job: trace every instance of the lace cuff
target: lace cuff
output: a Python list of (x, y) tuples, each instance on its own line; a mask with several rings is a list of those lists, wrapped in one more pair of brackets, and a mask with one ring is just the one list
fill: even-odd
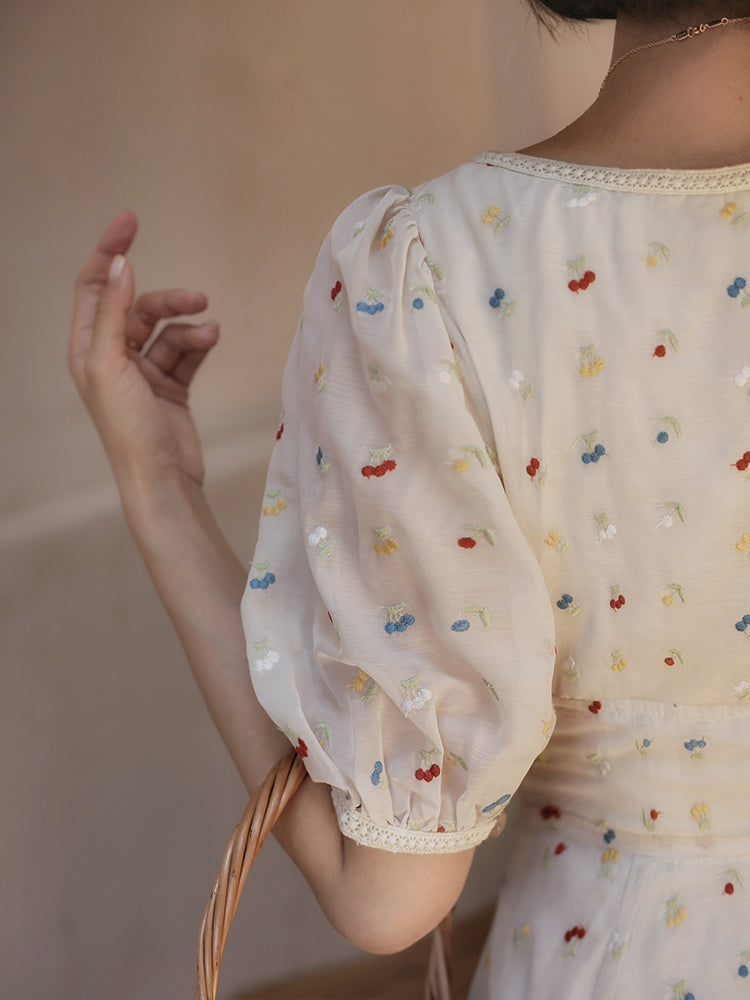
[(467, 830), (455, 832), (430, 832), (403, 827), (378, 825), (364, 815), (357, 809), (352, 808), (350, 796), (340, 789), (331, 788), (332, 798), (341, 833), (360, 844), (396, 853), (425, 854), (439, 854), (460, 852), (476, 846), (490, 836), (497, 820), (497, 815), (492, 821)]

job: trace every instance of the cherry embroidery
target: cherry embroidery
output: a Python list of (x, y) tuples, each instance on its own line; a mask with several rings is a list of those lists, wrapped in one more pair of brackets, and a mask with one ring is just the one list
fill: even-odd
[(392, 459), (388, 459), (375, 466), (369, 464), (362, 467), (361, 472), (364, 478), (380, 477), (384, 476), (387, 472), (392, 471), (397, 467), (396, 461)]
[(559, 856), (567, 849), (567, 845), (561, 842), (556, 845), (554, 850), (554, 854)]
[(529, 463), (526, 467), (526, 472), (532, 479), (536, 476), (538, 471), (540, 467), (540, 461), (536, 458), (532, 457)]
[(331, 300), (334, 302), (342, 290), (342, 284), (340, 280), (337, 281), (331, 290)]
[(299, 738), (298, 743), (295, 749), (298, 755), (303, 758), (307, 757), (309, 752), (305, 741)]
[(565, 932), (564, 938), (566, 943), (569, 943), (573, 938), (577, 938), (581, 940), (585, 937), (586, 933), (584, 926), (576, 926)]
[(549, 803), (539, 810), (541, 818), (546, 821), (550, 819), (561, 819), (561, 811), (556, 805)]
[(281, 438), (283, 434), (284, 430), (284, 422), (282, 421), (276, 433), (276, 439), (278, 442)]
[(735, 467), (740, 471), (746, 471), (750, 465), (750, 451), (746, 451), (740, 459), (735, 463)]
[(598, 714), (602, 707), (602, 703), (598, 700), (594, 700), (588, 706), (588, 710), (593, 714)]
[(586, 262), (584, 257), (581, 257), (569, 262), (568, 266), (574, 277), (568, 283), (568, 287), (572, 292), (577, 293), (581, 290), (586, 290), (596, 279), (596, 275), (594, 271), (586, 269)]
[(465, 549), (472, 549), (477, 545), (476, 540), (470, 537), (462, 537), (458, 539), (458, 545)]

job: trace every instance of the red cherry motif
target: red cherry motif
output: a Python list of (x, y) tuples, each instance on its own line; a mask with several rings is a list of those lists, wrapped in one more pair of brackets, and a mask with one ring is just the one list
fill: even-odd
[(666, 348), (663, 344), (659, 344), (655, 349), (652, 356), (661, 358), (665, 357), (666, 353)]
[(559, 855), (563, 853), (566, 849), (566, 844), (561, 842), (557, 844), (554, 850), (554, 855)]
[(476, 540), (470, 537), (463, 537), (458, 539), (458, 545), (465, 549), (472, 549), (477, 545)]
[(655, 809), (652, 808), (650, 811), (650, 816), (651, 820), (655, 821), (661, 813)]
[(588, 705), (588, 710), (593, 714), (598, 714), (602, 707), (600, 700), (595, 700)]
[(445, 827), (441, 825), (437, 827), (437, 832), (444, 833), (445, 831)]
[(424, 770), (422, 768), (418, 768), (415, 772), (415, 776), (417, 780), (424, 780), (425, 774)]
[(388, 472), (394, 470), (397, 466), (396, 460), (389, 459), (384, 461), (377, 466), (375, 466), (368, 464), (361, 468), (361, 473), (365, 478), (378, 477), (382, 477)]
[(540, 811), (541, 818), (546, 821), (552, 818), (559, 819), (561, 818), (561, 811), (557, 806), (550, 803), (541, 808)]
[(342, 290), (342, 284), (339, 279), (332, 288), (331, 291), (331, 300), (334, 301), (338, 295)]
[(424, 776), (423, 780), (428, 783), (429, 783), (433, 780), (433, 776), (432, 772), (428, 770), (423, 772)]
[(596, 279), (596, 275), (594, 271), (588, 270), (584, 274), (584, 280), (589, 284), (593, 283)]
[(433, 763), (430, 768), (430, 771), (434, 777), (439, 777), (441, 772), (440, 766), (436, 763)]
[(739, 471), (745, 471), (750, 464), (750, 451), (746, 451), (741, 458), (735, 463), (736, 467)]
[(526, 468), (526, 472), (532, 479), (535, 477), (540, 466), (540, 463), (538, 459), (532, 457), (529, 463)]
[(280, 440), (283, 434), (284, 430), (284, 423), (282, 422), (278, 429), (276, 433), (276, 441)]
[(675, 662), (673, 657), (669, 656), (664, 659), (664, 663), (669, 666), (673, 666)]
[(724, 885), (724, 894), (731, 895), (735, 892), (733, 883), (729, 882)]
[(570, 942), (574, 937), (576, 937), (582, 940), (585, 936), (586, 932), (584, 928), (580, 926), (576, 926), (565, 932), (564, 936), (566, 943)]
[(573, 278), (568, 284), (568, 288), (572, 291), (577, 293), (579, 291), (580, 285), (579, 281)]
[(308, 755), (308, 748), (304, 740), (299, 737), (296, 749), (297, 754), (301, 757), (305, 759)]

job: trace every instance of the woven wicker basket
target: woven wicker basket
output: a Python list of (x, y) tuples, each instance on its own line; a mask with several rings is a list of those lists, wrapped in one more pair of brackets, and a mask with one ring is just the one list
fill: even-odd
[[(261, 787), (252, 798), (228, 843), (221, 866), (205, 909), (198, 940), (196, 1000), (216, 1000), (220, 966), (228, 934), (249, 870), (274, 824), (306, 776), (304, 764), (295, 751), (291, 751), (272, 768)], [(451, 1000), (450, 949), (453, 914), (449, 914), (433, 932), (424, 994), (425, 1000)]]

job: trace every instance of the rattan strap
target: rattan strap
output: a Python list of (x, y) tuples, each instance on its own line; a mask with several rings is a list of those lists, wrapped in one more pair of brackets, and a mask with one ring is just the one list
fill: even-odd
[[(228, 934), (249, 870), (274, 824), (306, 776), (305, 765), (295, 751), (291, 751), (272, 768), (261, 787), (252, 798), (228, 843), (221, 866), (205, 909), (198, 939), (196, 1000), (216, 1000), (220, 966)], [(434, 930), (424, 1000), (450, 1000), (450, 941), (452, 926), (452, 913)]]

